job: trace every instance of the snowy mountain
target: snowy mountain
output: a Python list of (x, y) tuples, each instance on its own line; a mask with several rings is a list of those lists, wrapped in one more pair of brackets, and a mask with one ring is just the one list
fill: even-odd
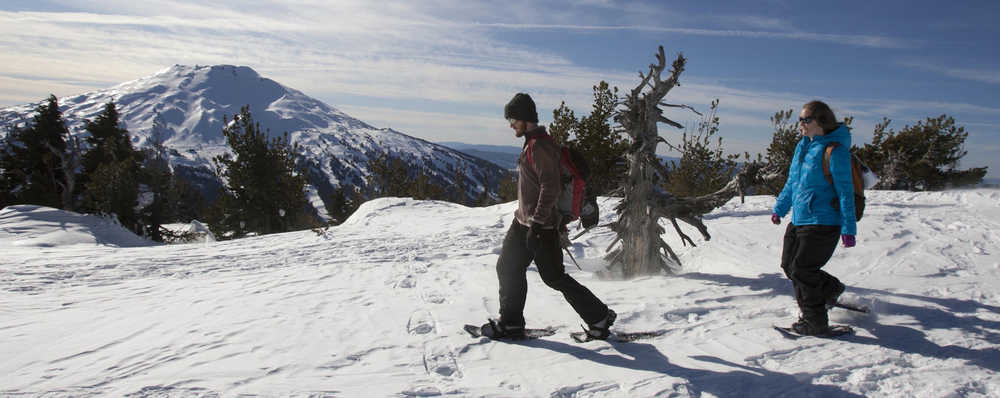
[[(248, 104), (255, 121), (274, 135), (289, 132), (291, 141), (300, 147), (301, 165), (308, 169), (312, 202), (320, 209), (324, 208), (319, 201), (339, 186), (362, 186), (368, 173), (367, 160), (384, 153), (389, 153), (427, 167), (440, 184), (451, 184), (456, 168), (464, 169), (471, 180), (468, 197), (478, 197), (486, 188), (493, 192), (503, 172), (500, 167), (472, 156), (389, 129), (380, 129), (351, 117), (320, 101), (259, 75), (252, 68), (225, 65), (213, 66), (189, 66), (175, 65), (153, 75), (103, 90), (60, 99), (60, 107), (71, 130), (76, 134), (84, 134), (84, 120), (96, 118), (107, 102), (114, 100), (136, 147), (142, 147), (148, 140), (154, 117), (158, 111), (170, 130), (165, 143), (172, 151), (171, 163), (176, 172), (196, 181), (208, 192), (217, 186), (212, 171), (212, 157), (228, 150), (222, 133), (224, 117), (230, 119)], [(0, 109), (0, 121), (15, 125), (29, 122), (38, 103)]]
[[(0, 388), (0, 396), (31, 397), (129, 396), (144, 397), (288, 396), (315, 397), (998, 397), (1000, 390), (1000, 189), (924, 193), (871, 191), (855, 249), (838, 248), (826, 270), (848, 284), (845, 300), (872, 306), (872, 316), (832, 309), (831, 322), (852, 325), (857, 334), (836, 339), (783, 337), (771, 325), (789, 325), (797, 316), (791, 285), (778, 268), (784, 227), (769, 224), (773, 196), (750, 196), (744, 205), (735, 199), (704, 217), (714, 239), (683, 247), (675, 233), (663, 234), (685, 263), (681, 274), (620, 281), (596, 278), (614, 233), (598, 227), (569, 246), (584, 270), (580, 271), (566, 259), (566, 270), (619, 313), (615, 330), (663, 332), (657, 337), (632, 343), (574, 342), (569, 335), (581, 322), (560, 294), (544, 285), (533, 266), (528, 271), (527, 323), (530, 327), (557, 326), (555, 336), (509, 344), (468, 336), (461, 327), (498, 314), (495, 262), (516, 203), (474, 208), (439, 202), (384, 197), (364, 204), (348, 221), (321, 234), (303, 231), (220, 242), (136, 247), (127, 231), (112, 232), (98, 220), (45, 208), (13, 206), (0, 212)], [(600, 198), (602, 224), (612, 221), (616, 199)], [(84, 237), (91, 230), (100, 240)]]

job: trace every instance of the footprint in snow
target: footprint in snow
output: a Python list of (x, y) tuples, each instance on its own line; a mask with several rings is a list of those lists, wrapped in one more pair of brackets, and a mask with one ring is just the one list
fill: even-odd
[(423, 335), (437, 332), (435, 322), (430, 312), (423, 310), (417, 310), (412, 313), (407, 325), (407, 329), (410, 334), (417, 335)]

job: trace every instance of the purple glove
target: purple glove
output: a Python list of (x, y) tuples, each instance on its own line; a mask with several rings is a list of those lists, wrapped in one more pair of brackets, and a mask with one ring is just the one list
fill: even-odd
[(778, 225), (781, 223), (781, 219), (776, 213), (772, 213), (771, 218), (771, 222), (776, 225)]
[(856, 245), (855, 236), (853, 235), (847, 235), (845, 234), (841, 236), (842, 240), (842, 243), (845, 248), (850, 248), (855, 246)]

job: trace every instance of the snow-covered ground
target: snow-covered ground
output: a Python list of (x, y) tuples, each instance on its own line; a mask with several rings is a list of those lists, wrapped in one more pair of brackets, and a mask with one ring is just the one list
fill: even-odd
[[(858, 247), (838, 250), (827, 269), (848, 284), (847, 300), (873, 305), (876, 315), (864, 316), (833, 309), (831, 320), (855, 326), (856, 335), (833, 340), (816, 338), (788, 339), (772, 329), (772, 324), (790, 324), (797, 316), (789, 284), (777, 267), (783, 229), (768, 222), (773, 197), (749, 197), (744, 205), (734, 200), (705, 218), (714, 240), (683, 248), (670, 227), (665, 237), (683, 258), (683, 274), (622, 281), (599, 280), (594, 274), (613, 235), (601, 228), (579, 238), (572, 248), (584, 272), (567, 263), (568, 271), (620, 313), (616, 328), (625, 331), (665, 330), (661, 337), (634, 343), (575, 342), (568, 336), (581, 322), (557, 292), (546, 288), (533, 268), (529, 269), (528, 326), (557, 326), (558, 335), (514, 344), (471, 338), (461, 328), (464, 323), (478, 324), (497, 313), (497, 284), (494, 265), (514, 204), (471, 209), (448, 203), (389, 198), (366, 203), (349, 221), (322, 234), (306, 231), (223, 242), (137, 246), (133, 238), (109, 233), (100, 220), (35, 207), (10, 207), (0, 215), (0, 396), (319, 396), (674, 397), (839, 396), (952, 397), (1000, 396), (1000, 189), (928, 193), (870, 192), (867, 214), (859, 224)], [(613, 200), (602, 201), (603, 222), (611, 221)]]

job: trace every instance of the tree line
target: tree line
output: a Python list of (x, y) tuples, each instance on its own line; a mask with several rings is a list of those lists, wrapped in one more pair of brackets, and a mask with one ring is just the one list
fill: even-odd
[(32, 121), (25, 127), (5, 126), (8, 130), (0, 157), (0, 207), (16, 204), (31, 204), (87, 213), (104, 215), (136, 233), (160, 242), (181, 237), (162, 226), (166, 222), (182, 218), (193, 219), (200, 216), (198, 202), (203, 200), (200, 192), (185, 181), (174, 177), (170, 171), (166, 150), (162, 143), (164, 135), (156, 130), (165, 127), (160, 118), (155, 124), (150, 146), (138, 150), (133, 146), (127, 131), (121, 125), (115, 102), (108, 102), (96, 119), (86, 121), (84, 128), (88, 134), (83, 143), (67, 129), (56, 96), (50, 96), (37, 107)]
[(496, 204), (501, 200), (486, 187), (475, 197), (466, 193), (471, 181), (465, 168), (459, 165), (451, 166), (448, 178), (434, 178), (430, 169), (400, 154), (371, 153), (367, 164), (369, 172), (363, 186), (339, 186), (324, 200), (330, 220), (323, 222), (306, 195), (307, 173), (298, 164), (298, 146), (290, 143), (288, 133), (274, 136), (254, 120), (249, 108), (245, 106), (230, 120), (226, 118), (222, 132), (230, 151), (213, 158), (214, 173), (223, 184), (210, 203), (200, 190), (172, 170), (165, 141), (172, 134), (161, 116), (155, 115), (146, 147), (135, 149), (114, 102), (107, 103), (99, 115), (85, 122), (86, 138), (83, 142), (69, 131), (54, 95), (35, 108), (35, 116), (25, 127), (7, 126), (8, 134), (0, 152), (0, 208), (15, 204), (31, 204), (106, 216), (139, 235), (161, 242), (183, 241), (191, 237), (165, 228), (165, 224), (203, 220), (218, 240), (307, 229), (342, 223), (367, 199), (389, 196), (405, 196), (423, 200), (441, 200), (470, 205)]
[[(54, 95), (35, 108), (34, 119), (24, 127), (5, 126), (9, 133), (0, 153), (0, 207), (16, 204), (32, 204), (107, 216), (140, 235), (162, 242), (182, 240), (186, 237), (163, 227), (168, 223), (204, 220), (217, 238), (225, 239), (314, 228), (323, 225), (306, 197), (307, 173), (296, 163), (298, 148), (290, 143), (287, 133), (275, 137), (255, 122), (247, 106), (224, 123), (223, 134), (231, 152), (213, 158), (216, 176), (225, 184), (209, 204), (199, 189), (172, 171), (165, 141), (170, 135), (169, 127), (157, 113), (145, 148), (135, 148), (112, 100), (94, 120), (85, 121), (86, 138), (82, 141), (68, 130)], [(895, 131), (889, 127), (892, 121), (884, 118), (875, 128), (873, 142), (852, 148), (881, 179), (875, 189), (934, 190), (980, 184), (988, 168), (957, 169), (960, 158), (965, 157), (964, 142), (968, 134), (951, 116), (941, 115)], [(667, 177), (660, 186), (677, 196), (697, 196), (717, 191), (727, 183), (743, 161), (763, 162), (770, 171), (785, 176), (799, 138), (794, 109), (778, 111), (770, 119), (775, 130), (766, 152), (753, 160), (749, 154), (726, 154), (719, 134), (718, 99), (696, 124), (684, 131), (679, 143), (667, 145), (681, 154), (679, 160), (663, 163)], [(454, 165), (448, 178), (434, 178), (430, 169), (402, 154), (376, 153), (370, 154), (364, 186), (339, 186), (325, 200), (330, 225), (342, 223), (367, 199), (389, 196), (448, 201), (477, 207), (516, 200), (516, 174), (508, 173), (499, 181), (482, 183), (499, 186), (494, 196), (488, 188), (473, 198), (466, 193), (470, 180), (465, 169)], [(624, 172), (624, 154), (630, 144), (610, 120), (620, 102), (617, 90), (603, 81), (593, 87), (592, 112), (579, 118), (563, 103), (554, 110), (549, 130), (556, 142), (573, 147), (588, 159), (592, 173), (588, 186), (596, 195), (614, 196)], [(759, 193), (777, 194), (782, 187), (776, 186)], [(843, 119), (850, 126), (852, 117)]]

